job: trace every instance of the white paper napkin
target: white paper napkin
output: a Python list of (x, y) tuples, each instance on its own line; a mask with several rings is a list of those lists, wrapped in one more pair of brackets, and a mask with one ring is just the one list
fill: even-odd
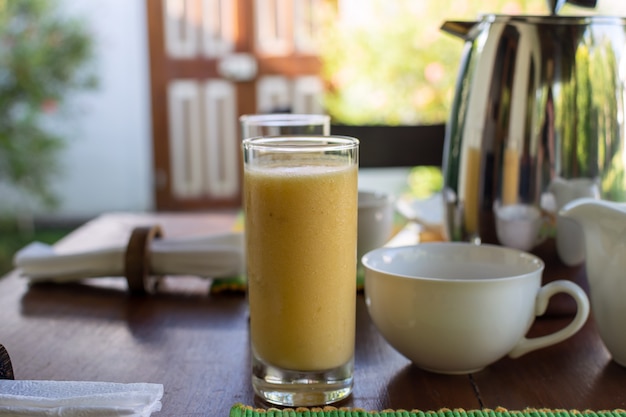
[(19, 416), (92, 417), (137, 416), (146, 417), (161, 409), (161, 399), (163, 395), (163, 385), (150, 383), (132, 383), (128, 384), (100, 382), (65, 381), (0, 380), (0, 416)]
[[(189, 238), (171, 238), (155, 239), (150, 242), (149, 258), (150, 272), (154, 275), (193, 275), (209, 278), (225, 278), (238, 276), (244, 272), (244, 264), (243, 233), (228, 233), (224, 234)], [(13, 260), (16, 268), (32, 281), (45, 281), (66, 282), (91, 277), (124, 276), (124, 259), (126, 247), (119, 246), (79, 252), (60, 252), (53, 246), (38, 242), (33, 242), (16, 253)]]

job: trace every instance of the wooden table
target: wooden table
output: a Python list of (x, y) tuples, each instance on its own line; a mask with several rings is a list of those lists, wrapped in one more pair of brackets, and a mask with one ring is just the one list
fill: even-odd
[[(167, 279), (165, 288), (155, 295), (141, 297), (128, 295), (124, 278), (102, 278), (79, 284), (41, 284), (29, 286), (25, 279), (13, 272), (0, 279), (0, 341), (11, 355), (16, 379), (41, 379), (163, 383), (165, 388), (161, 416), (226, 416), (235, 402), (264, 407), (254, 395), (250, 383), (250, 360), (248, 344), (248, 314), (245, 296), (240, 293), (209, 294), (207, 281), (192, 277)], [(504, 358), (481, 372), (464, 376), (450, 376), (428, 373), (414, 366), (386, 343), (370, 321), (363, 296), (357, 297), (357, 330), (354, 391), (351, 397), (338, 405), (372, 410), (405, 409), (435, 410), (443, 407), (471, 409), (503, 407), (513, 410), (526, 408), (603, 409), (626, 408), (626, 369), (612, 362), (599, 338), (592, 317), (578, 334), (561, 344), (515, 359)], [(189, 236), (231, 230), (237, 214), (229, 212), (149, 215), (121, 214), (104, 215), (78, 229), (57, 245), (66, 250), (95, 247), (106, 242), (123, 243), (134, 225), (160, 223), (166, 236)], [(538, 320), (532, 332), (537, 334), (565, 325), (569, 317), (551, 317)]]

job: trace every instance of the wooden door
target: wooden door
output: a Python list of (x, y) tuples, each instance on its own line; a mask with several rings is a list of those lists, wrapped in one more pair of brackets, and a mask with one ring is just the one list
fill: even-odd
[(315, 51), (313, 39), (318, 28), (314, 13), (323, 0), (146, 0), (150, 50), (150, 72), (152, 103), (153, 153), (156, 210), (193, 210), (238, 206), (241, 201), (241, 170), (239, 116), (243, 114), (282, 111), (322, 113), (321, 98), (323, 87), (319, 77), (320, 63)]

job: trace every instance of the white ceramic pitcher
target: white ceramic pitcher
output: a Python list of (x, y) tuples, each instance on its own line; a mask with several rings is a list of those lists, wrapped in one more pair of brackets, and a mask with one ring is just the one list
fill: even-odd
[[(578, 224), (572, 220), (559, 215), (556, 224), (557, 229), (556, 240), (556, 246), (559, 257), (564, 264), (571, 266), (581, 264), (585, 259), (584, 241), (582, 235), (582, 230)], [(565, 205), (571, 201), (582, 198), (591, 198), (600, 199), (600, 185), (598, 179), (583, 178), (565, 179), (557, 176), (550, 184), (548, 189), (553, 195), (556, 202), (557, 210), (561, 210)]]
[(588, 198), (583, 198), (572, 201), (561, 210), (561, 215), (575, 220), (582, 226), (585, 244), (586, 258), (586, 268), (590, 291), (591, 308), (602, 340), (611, 354), (614, 361), (626, 367), (626, 301), (626, 243), (626, 204)]

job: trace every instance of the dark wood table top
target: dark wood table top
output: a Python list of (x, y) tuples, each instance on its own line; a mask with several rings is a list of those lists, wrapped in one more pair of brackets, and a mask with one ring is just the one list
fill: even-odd
[[(74, 284), (39, 284), (30, 286), (16, 271), (0, 278), (0, 341), (11, 355), (15, 379), (89, 380), (94, 381), (163, 383), (165, 390), (162, 410), (157, 416), (227, 416), (231, 406), (238, 402), (261, 407), (268, 407), (254, 397), (250, 382), (250, 360), (248, 344), (248, 314), (245, 295), (241, 293), (209, 294), (209, 281), (193, 277), (167, 278), (165, 286), (155, 295), (134, 297), (127, 293), (124, 278), (100, 278)], [(613, 362), (600, 340), (592, 317), (577, 335), (561, 344), (515, 359), (504, 358), (481, 372), (462, 376), (439, 375), (420, 370), (391, 348), (376, 330), (369, 318), (363, 296), (357, 296), (357, 330), (354, 391), (349, 399), (336, 405), (372, 410), (393, 409), (436, 410), (442, 408), (474, 409), (504, 407), (510, 410), (537, 408), (592, 410), (626, 408), (626, 369)], [(190, 236), (231, 230), (236, 218), (236, 212), (182, 214), (108, 214), (86, 224), (61, 241), (58, 246), (66, 250), (96, 247), (103, 244), (124, 242), (134, 225), (160, 223), (166, 236)], [(536, 335), (563, 326), (570, 317), (552, 316), (538, 320), (531, 332)]]

